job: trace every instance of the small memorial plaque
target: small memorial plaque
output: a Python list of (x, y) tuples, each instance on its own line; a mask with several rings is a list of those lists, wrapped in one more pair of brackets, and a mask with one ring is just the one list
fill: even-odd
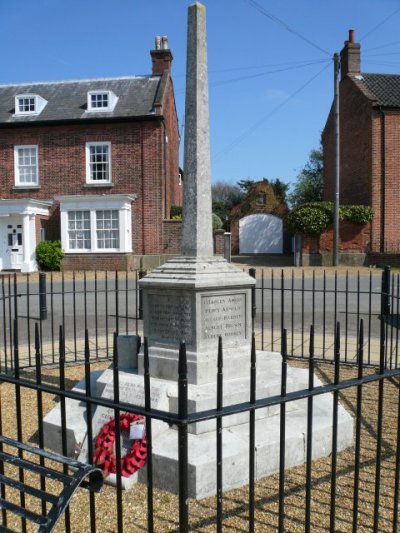
[(219, 335), (228, 340), (246, 339), (246, 293), (235, 293), (233, 294), (205, 295), (201, 296), (201, 313), (202, 321), (201, 336), (202, 340), (209, 340), (218, 338)]
[(152, 338), (157, 341), (171, 343), (178, 345), (180, 341), (185, 340), (189, 345), (192, 341), (192, 311), (191, 300), (189, 296), (149, 294), (149, 331)]

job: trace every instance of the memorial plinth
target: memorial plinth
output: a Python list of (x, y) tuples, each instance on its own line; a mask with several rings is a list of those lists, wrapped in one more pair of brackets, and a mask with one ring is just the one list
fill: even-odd
[[(196, 258), (180, 257), (165, 263), (140, 281), (143, 290), (144, 334), (148, 340), (151, 375), (158, 378), (175, 380), (178, 373), (178, 358), (180, 341), (185, 341), (187, 350), (188, 383), (201, 385), (215, 381), (215, 375), (218, 340), (219, 335), (223, 340), (225, 358), (224, 371), (226, 378), (243, 377), (248, 361), (251, 332), (251, 289), (255, 283), (254, 279), (240, 271), (221, 258), (200, 259)], [(143, 367), (143, 353), (139, 357), (139, 368)]]

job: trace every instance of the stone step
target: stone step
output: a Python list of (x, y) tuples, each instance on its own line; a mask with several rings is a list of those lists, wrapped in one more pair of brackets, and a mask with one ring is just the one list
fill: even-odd
[[(216, 432), (197, 435), (188, 434), (188, 488), (190, 497), (198, 499), (214, 495), (216, 491)], [(230, 490), (247, 484), (249, 480), (249, 423), (223, 430), (223, 491)], [(280, 415), (276, 415), (255, 422), (255, 448), (256, 480), (279, 472), (280, 428)], [(178, 493), (178, 433), (169, 428), (153, 445), (153, 466), (154, 484), (161, 489)], [(286, 416), (285, 469), (302, 464), (306, 461), (307, 423), (307, 400), (293, 402), (295, 408), (288, 412)], [(332, 447), (332, 395), (324, 395), (318, 397), (314, 402), (312, 441), (312, 459), (330, 455)], [(353, 422), (351, 416), (339, 405), (338, 428), (338, 452), (353, 444)], [(139, 472), (139, 480), (146, 482), (146, 469)]]

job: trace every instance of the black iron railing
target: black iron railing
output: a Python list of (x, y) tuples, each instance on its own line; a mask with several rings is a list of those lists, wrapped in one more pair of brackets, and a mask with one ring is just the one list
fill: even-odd
[[(112, 408), (117, 421), (121, 412), (133, 412), (146, 416), (148, 457), (147, 470), (147, 519), (140, 525), (150, 531), (200, 531), (204, 520), (189, 511), (198, 504), (188, 498), (188, 426), (195, 423), (214, 420), (216, 425), (216, 501), (212, 498), (203, 503), (219, 531), (224, 531), (224, 523), (231, 515), (231, 496), (224, 494), (223, 473), (223, 442), (222, 419), (234, 414), (248, 413), (249, 427), (248, 487), (241, 496), (240, 507), (248, 531), (290, 530), (294, 523), (308, 531), (316, 530), (316, 520), (324, 520), (331, 531), (369, 527), (376, 531), (396, 531), (398, 520), (400, 447), (400, 408), (389, 423), (395, 425), (396, 441), (388, 437), (385, 392), (390, 387), (396, 391), (390, 400), (400, 406), (399, 385), (400, 369), (386, 366), (386, 325), (382, 320), (378, 371), (365, 370), (364, 319), (360, 320), (355, 374), (342, 377), (350, 369), (341, 359), (342, 342), (340, 326), (336, 325), (332, 373), (326, 384), (314, 386), (314, 374), (318, 369), (324, 376), (331, 365), (317, 364), (315, 356), (315, 335), (313, 325), (306, 336), (308, 359), (301, 364), (308, 369), (308, 387), (300, 390), (287, 390), (286, 382), (288, 359), (288, 331), (282, 330), (280, 351), (282, 356), (280, 392), (274, 396), (257, 398), (256, 366), (257, 362), (256, 337), (254, 332), (249, 357), (250, 384), (248, 401), (233, 405), (223, 405), (223, 345), (219, 339), (215, 408), (193, 413), (188, 412), (186, 353), (185, 343), (181, 343), (179, 355), (178, 388), (178, 409), (176, 413), (152, 409), (151, 403), (151, 380), (147, 344), (144, 340), (144, 382), (145, 406), (120, 402), (118, 356), (114, 333), (113, 356), (114, 399), (94, 396), (90, 386), (91, 360), (89, 332), (85, 331), (84, 365), (83, 370), (87, 388), (83, 394), (66, 388), (65, 373), (66, 367), (64, 329), (60, 326), (57, 353), (58, 380), (50, 384), (43, 380), (43, 372), (39, 324), (35, 327), (35, 373), (25, 375), (19, 371), (17, 332), (13, 344), (14, 373), (0, 372), (1, 384), (14, 389), (15, 400), (0, 410), (3, 436), (11, 428), (4, 421), (14, 409), (18, 442), (32, 437), (32, 427), (29, 434), (25, 428), (27, 421), (23, 415), (23, 396), (28, 391), (35, 393), (37, 409), (37, 430), (40, 448), (43, 446), (43, 396), (50, 394), (61, 402), (61, 429), (63, 453), (66, 454), (66, 426), (65, 405), (66, 399), (74, 399), (86, 404), (88, 442), (93, 443), (92, 415), (98, 405)], [(178, 463), (176, 475), (179, 489), (176, 504), (179, 509), (177, 521), (166, 520), (163, 526), (155, 526), (154, 485), (152, 455), (152, 420), (160, 420), (177, 427)], [(256, 480), (256, 410), (273, 406), (279, 406), (279, 465), (273, 502), (278, 512), (270, 514), (271, 523), (266, 523), (263, 507), (257, 500), (261, 481)], [(121, 432), (116, 429), (117, 484), (107, 501), (109, 520), (98, 523), (99, 502), (92, 493), (89, 498), (77, 494), (76, 498), (84, 498), (80, 504), (78, 514), (67, 511), (64, 520), (65, 532), (81, 527), (93, 531), (131, 531), (123, 526), (126, 513), (136, 512), (127, 504), (122, 492), (120, 457)], [(289, 486), (287, 480), (290, 474), (285, 463), (286, 451), (287, 408), (298, 399), (307, 401), (306, 464), (297, 474), (296, 490), (302, 493), (303, 509), (296, 522), (291, 521), (289, 502), (293, 493), (293, 479)], [(318, 482), (313, 461), (313, 409), (318, 397), (329, 393), (333, 395), (331, 419), (331, 452), (327, 474)], [(354, 450), (338, 453), (338, 411), (339, 401), (352, 410), (354, 417)], [(314, 514), (320, 498), (321, 484), (326, 487), (325, 508)], [(28, 512), (44, 513), (39, 501), (33, 512), (28, 507), (28, 502), (22, 499), (19, 506)], [(372, 453), (366, 460), (364, 440), (367, 433), (371, 436)], [(372, 386), (376, 417), (369, 414), (368, 396)], [(46, 491), (48, 479), (43, 474), (38, 481), (38, 490)], [(1, 484), (1, 498), (8, 502), (9, 490)], [(48, 467), (47, 456), (41, 454), (39, 463), (42, 469)], [(344, 495), (342, 479), (353, 488)], [(88, 517), (88, 526), (83, 525), (82, 504)], [(361, 484), (366, 475), (370, 483), (366, 490)], [(383, 484), (385, 488), (385, 506), (381, 506)], [(353, 400), (347, 401), (346, 393), (353, 392)], [(8, 518), (8, 525), (22, 531)], [(23, 461), (25, 453), (23, 449), (17, 456)], [(344, 467), (342, 458), (344, 453), (348, 459)], [(89, 459), (93, 458), (93, 449), (89, 448)], [(346, 518), (350, 507), (351, 523)], [(7, 509), (3, 508), (3, 526)], [(18, 325), (14, 324), (13, 331), (18, 332)], [(33, 408), (31, 395), (29, 409)], [(390, 498), (386, 497), (390, 486)]]
[[(340, 321), (342, 342), (341, 360), (355, 365), (360, 321), (364, 320), (365, 334), (364, 338), (365, 364), (379, 367), (379, 346), (381, 335), (381, 323), (385, 324), (385, 365), (391, 368), (399, 365), (400, 290), (399, 274), (393, 274), (388, 267), (380, 271), (341, 273), (319, 270), (306, 274), (301, 270), (249, 270), (250, 275), (256, 278), (257, 284), (252, 293), (252, 321), (256, 335), (256, 346), (260, 350), (280, 351), (282, 329), (288, 331), (287, 346), (289, 357), (302, 358), (308, 357), (307, 347), (308, 324), (314, 324), (315, 360), (333, 360), (336, 323)], [(0, 368), (13, 370), (13, 322), (18, 319), (20, 363), (21, 369), (34, 366), (33, 348), (34, 324), (38, 321), (41, 341), (42, 364), (55, 364), (57, 360), (57, 329), (60, 324), (67, 333), (65, 358), (67, 362), (84, 362), (84, 344), (85, 328), (91, 332), (91, 359), (112, 359), (112, 337), (114, 330), (118, 334), (142, 334), (142, 299), (138, 281), (144, 274), (140, 272), (120, 273), (96, 272), (78, 274), (74, 272), (66, 274), (25, 275), (6, 274), (1, 276), (0, 297)]]

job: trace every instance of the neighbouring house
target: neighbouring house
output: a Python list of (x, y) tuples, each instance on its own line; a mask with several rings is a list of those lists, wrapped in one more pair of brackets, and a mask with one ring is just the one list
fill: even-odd
[[(400, 75), (366, 73), (361, 71), (360, 44), (355, 42), (354, 31), (350, 29), (349, 38), (341, 52), (341, 78), (339, 88), (340, 112), (340, 204), (363, 204), (373, 207), (374, 217), (371, 224), (371, 235), (368, 252), (370, 262), (383, 262), (383, 253), (390, 252), (395, 254), (400, 252), (400, 105)], [(333, 200), (335, 168), (334, 117), (332, 107), (322, 135), (324, 155), (324, 196), (326, 200)]]
[(230, 228), (232, 235), (232, 254), (283, 254), (286, 248), (285, 243), (283, 223), (283, 218), (288, 211), (287, 206), (278, 199), (276, 197), (272, 187), (267, 181), (263, 181), (255, 182), (242, 202), (233, 207), (230, 213)]
[(144, 76), (0, 85), (0, 269), (17, 269), (27, 273), (36, 269), (35, 248), (38, 241), (60, 239), (65, 253), (62, 269), (130, 269), (139, 266), (144, 257), (156, 257), (159, 263), (169, 254), (176, 255), (180, 250), (181, 222), (169, 220), (171, 205), (182, 205), (181, 175), (179, 169), (179, 131), (171, 72), (172, 54), (168, 47), (167, 37), (156, 38), (156, 48), (151, 50), (152, 74)]

